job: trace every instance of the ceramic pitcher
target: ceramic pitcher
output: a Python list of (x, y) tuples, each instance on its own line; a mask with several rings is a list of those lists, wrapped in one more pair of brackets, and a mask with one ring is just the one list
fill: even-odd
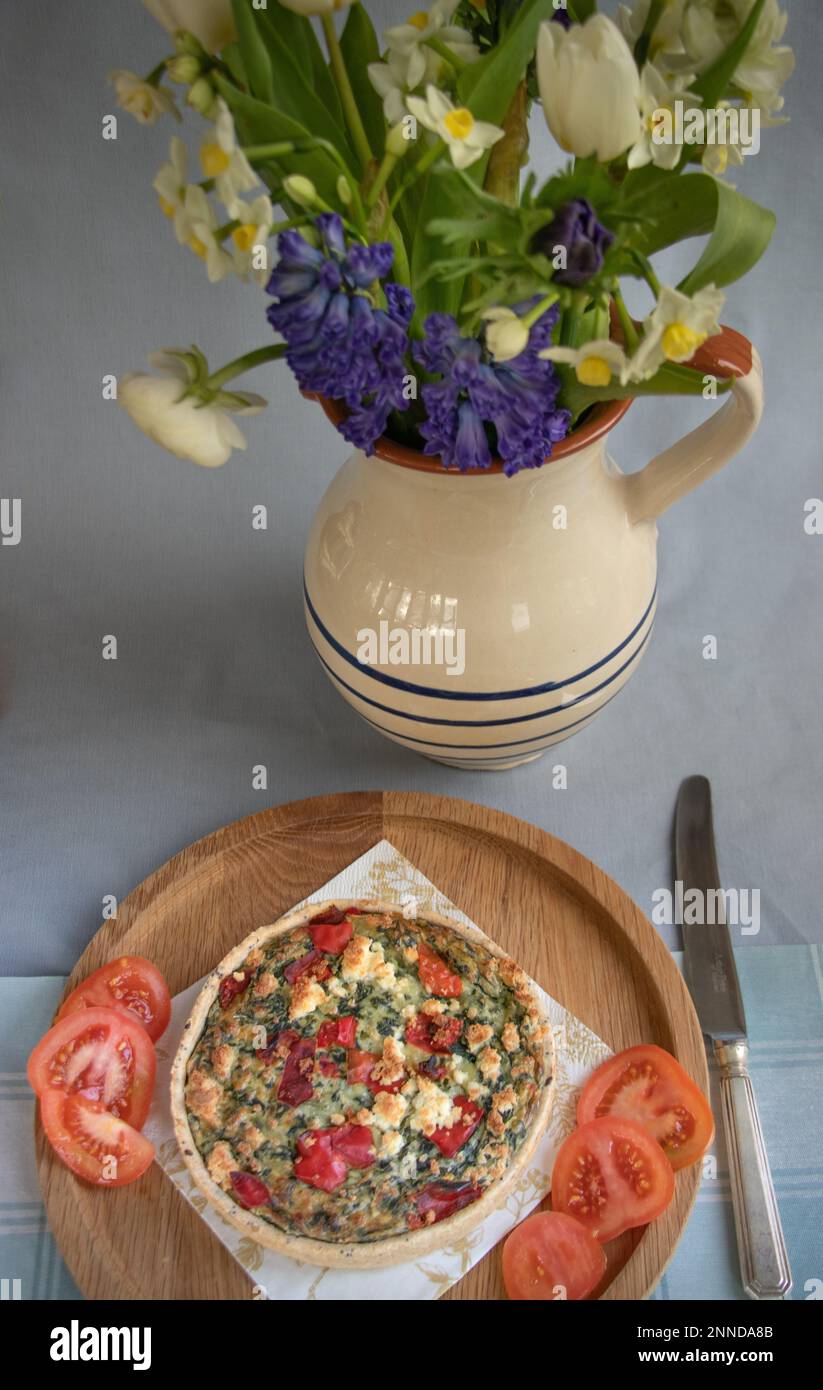
[(307, 544), (304, 575), (307, 624), (318, 658), (335, 687), (373, 729), (414, 752), (461, 769), (505, 769), (536, 759), (549, 747), (579, 732), (617, 695), (636, 669), (652, 635), (657, 597), (657, 516), (738, 453), (757, 427), (762, 409), (762, 371), (757, 353), (746, 339), (728, 327), (707, 341), (691, 363), (710, 376), (734, 380), (709, 419), (638, 471), (624, 475), (606, 451), (608, 436), (632, 402), (600, 404), (540, 468), (506, 478), (500, 467), (460, 475), (439, 461), (383, 439), (371, 458), (355, 451), (334, 478), (317, 510)]

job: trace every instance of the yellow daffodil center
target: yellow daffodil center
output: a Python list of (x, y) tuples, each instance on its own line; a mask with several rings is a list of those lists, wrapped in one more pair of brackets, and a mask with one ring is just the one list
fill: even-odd
[(167, 218), (173, 218), (175, 215), (175, 208), (169, 201), (160, 195), (158, 195), (158, 202), (161, 210)]
[(671, 360), (680, 361), (690, 358), (706, 339), (708, 335), (704, 332), (700, 332), (680, 322), (676, 322), (669, 325), (662, 335), (661, 346), (666, 357)]
[(240, 251), (246, 252), (250, 250), (254, 244), (257, 232), (256, 224), (246, 223), (235, 229), (232, 233), (232, 238), (235, 244)]
[(229, 155), (215, 142), (205, 144), (201, 147), (200, 154), (201, 165), (206, 176), (213, 177), (222, 174), (228, 168), (230, 161)]
[(604, 387), (608, 385), (612, 375), (610, 366), (604, 358), (593, 355), (584, 358), (576, 367), (576, 375), (581, 384), (593, 387)]
[(205, 245), (193, 232), (189, 237), (187, 243), (191, 250), (200, 258), (205, 258), (207, 253)]
[(425, 29), (429, 22), (428, 12), (420, 10), (409, 17), (408, 23), (412, 26), (421, 31)]
[(474, 118), (468, 108), (457, 108), (445, 114), (444, 124), (449, 134), (456, 140), (465, 140), (470, 134), (474, 125)]

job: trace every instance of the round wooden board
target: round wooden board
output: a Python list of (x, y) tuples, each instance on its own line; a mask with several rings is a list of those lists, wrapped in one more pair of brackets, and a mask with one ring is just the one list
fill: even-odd
[[(67, 985), (72, 989), (93, 969), (122, 952), (143, 954), (158, 963), (174, 995), (205, 974), (236, 943), (310, 894), (385, 837), (522, 965), (540, 984), (616, 1050), (641, 1041), (654, 1042), (674, 1053), (705, 1092), (709, 1092), (704, 1044), (690, 997), (666, 947), (634, 902), (596, 866), (560, 840), (523, 821), (470, 802), (412, 793), (362, 792), (319, 797), (267, 810), (220, 830), (182, 851), (132, 892), (119, 907), (117, 919), (103, 924), (78, 962)], [(95, 1299), (249, 1299), (253, 1283), (156, 1165), (133, 1187), (103, 1191), (79, 1183), (53, 1155), (37, 1119), (37, 1163), (49, 1221), (68, 1266), (85, 1296)], [(609, 1268), (601, 1298), (640, 1299), (654, 1286), (671, 1257), (697, 1193), (699, 1165), (677, 1174), (675, 1199), (664, 1216), (643, 1231), (627, 1233), (608, 1246)], [(493, 1250), (443, 1297), (462, 1299), (503, 1298), (499, 1250)]]

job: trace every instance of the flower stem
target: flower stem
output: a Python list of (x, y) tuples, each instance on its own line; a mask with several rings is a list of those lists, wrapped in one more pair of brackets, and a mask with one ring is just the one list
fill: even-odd
[(425, 153), (411, 171), (410, 174), (396, 191), (390, 202), (390, 212), (392, 212), (404, 195), (425, 172), (430, 168), (445, 149), (445, 142), (439, 138)]
[(328, 13), (323, 13), (320, 17), (329, 55), (332, 71), (348, 126), (358, 155), (365, 170), (372, 159), (372, 154), (352, 88), (332, 16)]
[(167, 58), (162, 60), (157, 66), (148, 73), (144, 80), (148, 85), (157, 88), (164, 73), (167, 63), (172, 60)]
[(643, 277), (657, 300), (659, 298), (661, 287), (659, 280), (654, 271), (648, 259), (643, 254), (635, 249), (632, 253)]
[(267, 362), (276, 360), (283, 357), (286, 351), (286, 345), (281, 343), (255, 349), (233, 360), (217, 371), (209, 376), (206, 384), (209, 388), (218, 389), (226, 382), (232, 378)]
[(630, 352), (636, 348), (638, 341), (638, 336), (633, 322), (626, 306), (619, 286), (616, 281), (612, 291), (612, 297), (616, 307), (624, 336), (626, 348)]
[(642, 31), (635, 44), (634, 55), (637, 65), (642, 68), (647, 59), (653, 35), (668, 0), (651, 0), (645, 22)]
[(376, 204), (393, 170), (398, 162), (397, 157), (387, 152), (384, 156), (367, 196), (365, 205), (370, 209)]
[(458, 73), (467, 66), (466, 60), (460, 57), (450, 49), (446, 43), (436, 35), (432, 35), (423, 41), (429, 47), (453, 67)]

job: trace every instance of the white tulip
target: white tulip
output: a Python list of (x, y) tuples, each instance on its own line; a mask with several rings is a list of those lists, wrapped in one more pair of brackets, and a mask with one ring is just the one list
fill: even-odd
[(228, 460), (233, 449), (247, 449), (246, 438), (228, 413), (228, 408), (238, 414), (253, 414), (263, 409), (267, 401), (253, 393), (233, 391), (232, 396), (242, 398), (242, 404), (229, 407), (215, 402), (204, 404), (185, 394), (190, 378), (179, 360), (166, 353), (155, 353), (148, 359), (166, 375), (158, 376), (142, 372), (125, 374), (118, 384), (118, 402), (142, 431), (155, 442), (176, 456), (209, 468), (221, 466)]
[(641, 128), (639, 109), (640, 83), (637, 67), (630, 49), (616, 25), (606, 15), (594, 14), (582, 25), (576, 24), (567, 32), (558, 24), (544, 22), (540, 28), (537, 49), (537, 77), (545, 118), (553, 136), (565, 151), (581, 158), (595, 154), (602, 163), (615, 158), (638, 141)]
[(180, 114), (170, 93), (146, 81), (130, 70), (120, 69), (108, 73), (108, 80), (114, 86), (116, 98), (119, 105), (141, 123), (152, 125), (164, 114), (172, 114), (180, 121)]
[(504, 306), (496, 306), (486, 310), (482, 316), (486, 323), (485, 334), (486, 347), (495, 360), (502, 362), (511, 360), (518, 356), (527, 348), (530, 335), (530, 329), (513, 310)]
[(305, 16), (312, 16), (332, 13), (354, 3), (354, 0), (279, 0), (282, 5), (293, 12)]
[(209, 52), (217, 52), (234, 39), (236, 35), (230, 0), (144, 0), (145, 5), (152, 15), (168, 32), (173, 33), (180, 28), (193, 34)]

